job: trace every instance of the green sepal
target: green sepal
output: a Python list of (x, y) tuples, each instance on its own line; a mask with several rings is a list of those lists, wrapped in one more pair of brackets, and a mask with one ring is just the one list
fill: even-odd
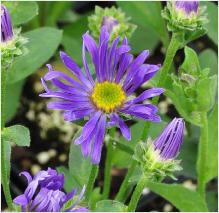
[(152, 141), (148, 140), (147, 143), (140, 142), (136, 145), (135, 152), (133, 156), (134, 159), (140, 164), (141, 170), (143, 174), (148, 180), (157, 182), (161, 181), (167, 176), (171, 177), (172, 179), (176, 180), (176, 178), (173, 174), (174, 171), (179, 171), (183, 168), (180, 165), (180, 161), (178, 160), (170, 159), (166, 160), (162, 159), (161, 158), (158, 151), (156, 151), (152, 142)]
[(13, 62), (14, 58), (23, 54), (26, 54), (28, 50), (26, 49), (24, 45), (28, 42), (27, 38), (25, 38), (22, 36), (21, 35), (21, 28), (17, 28), (19, 29), (13, 29), (13, 31), (14, 35), (13, 35), (12, 39), (5, 42), (1, 42), (0, 46), (1, 52), (1, 60), (2, 68), (5, 69), (9, 68), (10, 66)]

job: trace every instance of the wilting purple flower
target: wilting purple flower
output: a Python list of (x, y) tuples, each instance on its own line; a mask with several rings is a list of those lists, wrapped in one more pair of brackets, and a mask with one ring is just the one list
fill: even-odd
[(107, 29), (108, 33), (111, 33), (113, 29), (113, 27), (117, 26), (119, 24), (118, 20), (117, 20), (111, 16), (104, 16), (102, 22), (102, 26), (105, 26)]
[[(66, 202), (67, 202), (75, 196), (78, 190), (74, 189), (69, 193), (66, 194), (60, 190), (64, 187), (64, 174), (59, 174), (54, 170), (50, 168), (46, 171), (43, 170), (39, 172), (32, 178), (28, 172), (23, 172), (19, 175), (23, 175), (27, 178), (28, 184), (24, 194), (20, 195), (14, 199), (14, 203), (21, 206), (23, 212), (33, 211), (36, 212), (60, 212)], [(85, 208), (81, 208), (76, 206), (80, 201), (83, 197), (85, 191), (85, 187), (83, 187), (82, 191), (70, 208), (64, 210), (70, 212), (76, 212), (89, 211)]]
[(158, 150), (159, 152), (160, 157), (165, 160), (175, 158), (179, 152), (181, 145), (183, 142), (183, 138), (184, 126), (185, 126), (184, 122), (182, 118), (174, 118), (163, 131), (159, 137), (154, 141), (155, 150)]
[(12, 39), (13, 35), (12, 24), (10, 15), (7, 9), (4, 5), (1, 5), (1, 42), (5, 42), (11, 39)]
[[(80, 137), (75, 140), (75, 144), (82, 146), (82, 154), (85, 156), (91, 156), (93, 164), (98, 164), (100, 160), (102, 147), (104, 139), (105, 133), (107, 127), (116, 126), (120, 128), (122, 134), (127, 140), (131, 139), (130, 131), (128, 127), (118, 114), (128, 114), (138, 118), (155, 122), (160, 122), (160, 118), (157, 114), (157, 107), (151, 104), (145, 104), (142, 102), (149, 98), (159, 95), (165, 91), (161, 88), (153, 88), (145, 91), (137, 97), (131, 99), (130, 95), (145, 82), (154, 76), (161, 66), (159, 65), (144, 64), (144, 62), (149, 55), (149, 51), (145, 50), (134, 60), (132, 55), (129, 53), (130, 49), (126, 38), (123, 39), (122, 43), (118, 48), (119, 37), (114, 40), (108, 48), (109, 36), (106, 26), (102, 26), (101, 32), (98, 46), (93, 38), (87, 32), (83, 36), (82, 58), (85, 74), (79, 67), (66, 53), (61, 52), (60, 56), (65, 66), (79, 79), (72, 78), (60, 71), (53, 70), (51, 65), (47, 65), (50, 71), (41, 80), (46, 92), (39, 96), (48, 97), (61, 99), (61, 102), (50, 102), (47, 107), (64, 110), (64, 119), (67, 121), (74, 121), (88, 116), (89, 118), (83, 129)], [(86, 61), (86, 48), (91, 57), (96, 75), (96, 80), (94, 80), (90, 72), (91, 68)], [(55, 91), (47, 87), (45, 81), (50, 81), (57, 88)]]
[(176, 9), (178, 9), (184, 12), (188, 15), (190, 15), (192, 13), (197, 13), (198, 11), (199, 6), (199, 2), (197, 1), (176, 1), (175, 3)]

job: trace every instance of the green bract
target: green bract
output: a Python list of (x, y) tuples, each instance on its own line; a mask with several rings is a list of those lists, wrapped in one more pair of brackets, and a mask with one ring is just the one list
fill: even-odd
[(118, 21), (118, 23), (117, 25), (113, 27), (110, 37), (110, 42), (118, 36), (120, 36), (120, 38), (124, 38), (125, 36), (128, 38), (130, 38), (132, 34), (135, 30), (136, 29), (136, 25), (129, 23), (130, 18), (128, 18), (126, 17), (124, 12), (119, 8), (112, 7), (110, 8), (103, 8), (96, 6), (95, 9), (95, 13), (92, 15), (88, 17), (88, 23), (89, 29), (90, 29), (93, 36), (97, 39), (99, 38), (101, 26), (102, 26), (103, 20), (104, 17), (108, 17)]
[(12, 39), (7, 41), (8, 42), (1, 42), (0, 46), (1, 50), (1, 60), (2, 68), (4, 69), (9, 67), (12, 63), (15, 57), (23, 54), (27, 52), (27, 50), (24, 46), (24, 44), (28, 42), (28, 40), (26, 38), (22, 37), (20, 33), (21, 31), (20, 27), (19, 29), (14, 29), (13, 32), (13, 37)]
[(133, 158), (140, 164), (141, 168), (143, 174), (148, 180), (157, 182), (162, 181), (164, 177), (168, 176), (174, 179), (176, 179), (173, 174), (174, 171), (179, 171), (182, 169), (180, 165), (179, 166), (180, 162), (181, 161), (172, 159), (166, 160), (161, 159), (158, 151), (155, 151), (154, 146), (151, 140), (148, 140), (147, 143), (140, 142), (136, 145), (135, 152)]
[(189, 16), (185, 14), (185, 12), (177, 10), (175, 7), (175, 2), (173, 1), (171, 2), (167, 2), (167, 5), (162, 12), (162, 16), (167, 20), (167, 26), (169, 31), (177, 32), (179, 31), (186, 30), (190, 31), (203, 30), (203, 24), (207, 23), (208, 21), (205, 13), (206, 7), (199, 7), (197, 14), (195, 13), (190, 14)]

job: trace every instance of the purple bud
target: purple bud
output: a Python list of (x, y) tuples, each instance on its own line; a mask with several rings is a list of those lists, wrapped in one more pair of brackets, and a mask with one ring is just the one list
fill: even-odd
[(119, 24), (119, 23), (116, 19), (111, 16), (104, 16), (102, 22), (102, 26), (106, 26), (108, 33), (111, 33), (113, 29), (113, 27)]
[(161, 135), (154, 141), (155, 150), (158, 150), (161, 158), (164, 160), (172, 159), (176, 157), (178, 155), (181, 145), (183, 142), (183, 138), (184, 126), (185, 126), (184, 122), (182, 118), (174, 118), (169, 124), (163, 131)]
[(175, 4), (176, 9), (182, 10), (188, 15), (190, 15), (192, 13), (197, 13), (198, 11), (199, 5), (199, 1), (176, 1)]
[(5, 42), (11, 39), (12, 39), (13, 35), (13, 33), (11, 19), (10, 15), (8, 11), (4, 5), (1, 5), (1, 42)]

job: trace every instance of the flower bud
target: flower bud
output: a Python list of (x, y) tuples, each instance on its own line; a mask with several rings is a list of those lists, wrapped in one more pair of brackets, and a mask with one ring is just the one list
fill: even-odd
[(4, 5), (1, 5), (1, 42), (6, 42), (12, 39), (13, 35), (12, 25), (10, 15), (8, 11)]
[(90, 29), (93, 36), (97, 39), (98, 39), (100, 34), (100, 30), (102, 26), (106, 26), (108, 33), (110, 33), (110, 41), (114, 40), (115, 38), (119, 36), (122, 38), (127, 37), (129, 39), (136, 28), (136, 26), (130, 23), (129, 22), (129, 18), (126, 17), (124, 12), (119, 8), (112, 7), (110, 8), (103, 8), (96, 6), (95, 9), (95, 14), (91, 15), (88, 19), (88, 25)]
[(202, 30), (203, 28), (203, 24), (207, 22), (207, 19), (205, 14), (204, 13), (206, 9), (205, 7), (200, 7), (198, 1), (170, 1), (172, 2), (167, 2), (167, 6), (165, 8), (162, 12), (163, 17), (167, 20), (168, 24), (168, 30), (176, 32), (174, 31), (186, 30), (191, 31), (198, 30)]
[(27, 43), (27, 39), (21, 36), (20, 33), (21, 29), (13, 29), (10, 15), (7, 9), (4, 5), (1, 5), (1, 42), (0, 46), (1, 52), (1, 60), (2, 68), (4, 69), (8, 69), (8, 68), (12, 63), (15, 57), (21, 55), (27, 50), (24, 48), (24, 44)]
[(134, 159), (140, 163), (143, 174), (151, 181), (161, 181), (165, 176), (169, 176), (175, 179), (173, 172), (182, 169), (179, 165), (180, 161), (175, 160), (179, 152), (183, 140), (184, 122), (182, 118), (174, 118), (164, 130), (158, 138), (154, 142), (149, 140), (146, 144), (142, 142), (137, 145), (135, 150)]

